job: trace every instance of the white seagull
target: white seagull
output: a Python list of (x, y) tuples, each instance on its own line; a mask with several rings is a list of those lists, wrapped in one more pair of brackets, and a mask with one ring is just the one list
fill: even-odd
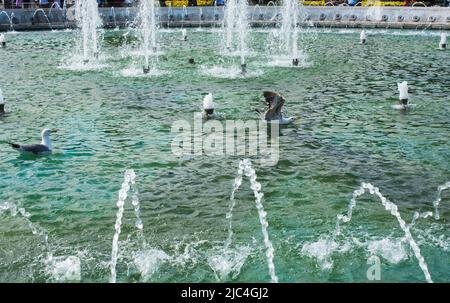
[(50, 138), (51, 133), (53, 133), (57, 132), (57, 129), (44, 129), (41, 133), (42, 140), (40, 144), (34, 144), (24, 145), (12, 143), (8, 143), (12, 146), (12, 148), (22, 153), (26, 153), (30, 154), (38, 155), (51, 153), (53, 149)]

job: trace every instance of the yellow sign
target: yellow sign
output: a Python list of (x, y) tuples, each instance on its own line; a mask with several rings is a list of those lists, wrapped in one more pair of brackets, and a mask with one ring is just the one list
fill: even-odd
[[(189, 0), (166, 0), (164, 4), (168, 7), (181, 7), (186, 6), (186, 8), (189, 4)], [(197, 0), (196, 3), (197, 6), (213, 6), (214, 4), (214, 0)]]
[(405, 1), (389, 1), (371, 0), (364, 0), (361, 2), (362, 6), (405, 6)]
[(307, 6), (325, 6), (326, 2), (325, 0), (301, 0), (299, 1), (302, 5)]

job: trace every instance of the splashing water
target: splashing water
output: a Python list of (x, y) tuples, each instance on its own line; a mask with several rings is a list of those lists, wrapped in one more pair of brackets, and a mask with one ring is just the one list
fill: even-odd
[(46, 271), (51, 277), (57, 281), (81, 280), (80, 258), (73, 256), (62, 257), (62, 256), (54, 257), (48, 241), (48, 233), (45, 229), (34, 223), (30, 220), (31, 214), (21, 207), (18, 208), (15, 204), (8, 202), (0, 204), (0, 214), (9, 210), (12, 217), (19, 215), (25, 220), (33, 235), (40, 237), (42, 239), (46, 249), (46, 257), (44, 261), (46, 266)]
[(437, 197), (435, 201), (433, 201), (433, 205), (435, 208), (435, 212), (434, 216), (437, 221), (440, 217), (439, 212), (439, 206), (442, 199), (441, 195), (444, 190), (450, 189), (450, 181), (438, 187), (438, 193)]
[(147, 280), (158, 271), (159, 267), (165, 262), (171, 258), (163, 251), (156, 249), (150, 249), (148, 250), (143, 250), (136, 253), (134, 259), (134, 263), (136, 267), (145, 281)]
[(15, 217), (19, 214), (26, 222), (28, 226), (31, 230), (33, 235), (35, 235), (41, 237), (46, 248), (49, 255), (50, 254), (51, 255), (48, 242), (48, 234), (46, 230), (30, 221), (31, 214), (26, 211), (25, 208), (20, 207), (19, 209), (14, 203), (7, 202), (3, 202), (5, 203), (0, 204), (0, 214), (8, 210), (10, 211), (11, 216)]
[[(238, 0), (237, 21), (238, 22), (237, 26), (239, 43), (240, 63), (242, 68), (244, 68), (245, 60), (245, 55), (247, 51), (247, 43), (248, 29), (249, 25), (248, 24), (247, 11), (248, 5), (247, 0)], [(245, 70), (242, 71), (245, 72)]]
[(331, 254), (336, 251), (341, 252), (346, 252), (351, 248), (347, 245), (342, 248), (339, 245), (333, 238), (329, 237), (321, 237), (318, 241), (304, 244), (301, 250), (301, 253), (307, 256), (316, 258), (322, 270), (328, 270), (332, 268), (333, 264), (331, 258)]
[[(124, 210), (125, 200), (126, 202), (130, 188), (136, 189), (135, 184), (135, 180), (136, 176), (134, 171), (131, 169), (125, 171), (124, 178), (121, 188), (118, 195), (119, 197), (117, 203), (118, 210), (116, 215), (115, 232), (113, 237), (111, 259), (111, 283), (116, 283), (116, 266), (118, 258), (119, 242), (119, 238), (121, 231), (121, 227)], [(132, 200), (133, 205), (135, 208), (135, 213), (137, 217), (136, 226), (140, 232), (138, 233), (143, 233), (143, 226), (139, 214), (139, 201), (137, 198), (137, 194), (135, 191)]]
[(236, 16), (235, 13), (237, 9), (237, 1), (235, 0), (230, 0), (226, 2), (224, 16), (224, 20), (223, 25), (225, 33), (226, 39), (225, 38), (226, 44), (226, 48), (230, 51), (232, 48), (233, 40), (233, 36), (235, 24), (235, 20)]
[(81, 30), (81, 45), (83, 60), (86, 64), (87, 63), (92, 60), (97, 61), (100, 52), (99, 43), (99, 34), (97, 29), (101, 27), (102, 23), (101, 19), (98, 12), (98, 6), (96, 0), (81, 0), (76, 2), (75, 13), (76, 11), (76, 19), (78, 23), (78, 26)]
[(450, 181), (446, 183), (439, 186), (438, 185), (438, 190), (437, 197), (433, 202), (433, 206), (435, 209), (434, 213), (430, 211), (421, 213), (419, 212), (414, 212), (413, 217), (410, 224), (408, 226), (409, 229), (412, 229), (415, 225), (416, 224), (418, 219), (423, 218), (434, 217), (435, 220), (439, 220), (440, 218), (439, 210), (439, 206), (442, 200), (442, 192), (445, 190), (450, 189)]
[(407, 259), (408, 257), (406, 250), (405, 250), (401, 241), (396, 241), (388, 238), (384, 238), (380, 240), (369, 241), (367, 247), (368, 251), (370, 251), (372, 255), (379, 255), (385, 259), (389, 262), (393, 264), (397, 264), (402, 261)]
[(235, 180), (230, 200), (230, 210), (227, 214), (227, 218), (230, 220), (229, 227), (229, 236), (226, 243), (227, 248), (231, 243), (233, 233), (232, 232), (232, 226), (231, 221), (232, 217), (231, 213), (235, 204), (234, 196), (236, 191), (240, 186), (242, 182), (243, 174), (250, 178), (251, 188), (254, 193), (256, 206), (258, 213), (265, 246), (266, 248), (266, 254), (270, 276), (273, 283), (278, 283), (278, 278), (275, 272), (275, 267), (273, 262), (274, 254), (274, 249), (272, 244), (269, 238), (268, 230), (267, 229), (268, 225), (267, 218), (266, 219), (267, 214), (264, 210), (263, 205), (261, 201), (264, 194), (260, 192), (261, 188), (261, 184), (256, 181), (257, 176), (255, 171), (252, 167), (250, 159), (241, 160), (239, 164), (238, 175)]
[(81, 281), (81, 263), (79, 258), (75, 256), (61, 257), (50, 257), (46, 260), (47, 264), (47, 271), (52, 277), (54, 279), (58, 282), (67, 281)]
[(299, 49), (298, 43), (299, 29), (298, 25), (299, 19), (299, 3), (295, 0), (283, 0), (281, 27), (278, 32), (273, 32), (275, 36), (271, 38), (270, 44), (272, 44), (277, 51), (274, 55), (271, 62), (268, 64), (271, 66), (307, 66), (306, 57), (301, 49)]
[(138, 196), (138, 189), (136, 185), (136, 173), (131, 169), (125, 171), (124, 178), (117, 203), (118, 210), (116, 215), (115, 232), (113, 239), (111, 258), (111, 283), (115, 283), (117, 274), (116, 270), (119, 248), (119, 238), (121, 231), (122, 220), (124, 211), (125, 202), (128, 197), (128, 192), (132, 190), (131, 203), (134, 208), (134, 213), (136, 218), (135, 222), (135, 226), (138, 232), (138, 239), (142, 246), (142, 249), (136, 252), (133, 259), (134, 263), (144, 280), (149, 278), (158, 270), (159, 266), (170, 257), (163, 251), (148, 247), (144, 237), (143, 228), (144, 228), (140, 214), (140, 204)]
[(380, 198), (381, 202), (385, 209), (391, 213), (397, 220), (401, 228), (405, 234), (405, 238), (409, 244), (414, 253), (425, 276), (426, 281), (430, 283), (433, 282), (426, 263), (425, 260), (421, 254), (419, 247), (413, 238), (410, 231), (409, 227), (401, 217), (396, 204), (392, 203), (381, 194), (378, 188), (369, 183), (362, 183), (361, 187), (353, 192), (353, 196), (349, 204), (348, 209), (347, 215), (338, 215), (337, 219), (335, 235), (340, 234), (340, 222), (347, 223), (352, 219), (352, 215), (353, 209), (356, 205), (356, 199), (362, 195), (366, 192), (368, 192), (372, 195), (375, 195)]
[(269, 238), (268, 230), (267, 229), (268, 225), (267, 218), (266, 219), (267, 214), (264, 210), (263, 205), (261, 201), (264, 194), (260, 192), (261, 188), (261, 184), (256, 181), (257, 176), (255, 170), (252, 168), (250, 160), (246, 159), (247, 160), (243, 160), (244, 168), (245, 175), (250, 178), (251, 188), (254, 192), (255, 200), (261, 225), (262, 232), (264, 239), (264, 243), (267, 251), (266, 253), (269, 270), (272, 282), (277, 283), (278, 279), (275, 273), (275, 267), (273, 262), (274, 254), (274, 249), (272, 244)]
[(225, 281), (227, 277), (232, 276), (230, 277), (235, 278), (239, 275), (240, 271), (251, 251), (250, 247), (246, 246), (240, 246), (233, 249), (229, 249), (227, 245), (226, 247), (219, 248), (214, 251), (210, 253), (207, 261), (209, 265), (213, 270), (217, 280), (221, 281)]
[(247, 53), (249, 52), (247, 44), (249, 26), (248, 15), (248, 4), (247, 0), (231, 0), (226, 3), (224, 15), (223, 28), (225, 35), (225, 47), (228, 54), (233, 53), (235, 47), (238, 51), (237, 52), (240, 58), (241, 72), (245, 72), (245, 66), (246, 62), (245, 58)]
[(239, 164), (239, 166), (238, 173), (235, 179), (232, 192), (230, 198), (229, 212), (226, 215), (226, 217), (229, 221), (228, 238), (225, 243), (225, 248), (227, 249), (230, 245), (232, 241), (233, 232), (232, 227), (232, 212), (236, 203), (235, 198), (235, 193), (240, 187), (242, 183), (243, 175), (245, 166), (244, 165), (243, 161), (242, 160)]
[[(149, 59), (151, 55), (157, 57), (157, 26), (155, 8), (155, 0), (141, 0), (139, 7), (139, 12), (137, 17), (138, 25), (138, 29), (141, 42), (141, 51), (144, 57), (144, 73), (148, 73), (150, 69), (150, 64)], [(155, 69), (155, 60), (152, 65), (152, 69)]]
[(138, 196), (139, 193), (136, 184), (135, 179), (134, 177), (131, 181), (131, 189), (133, 193), (132, 198), (132, 202), (131, 202), (134, 208), (135, 218), (136, 216), (135, 227), (137, 228), (138, 232), (138, 236), (144, 247), (146, 245), (143, 233), (143, 224), (140, 215), (140, 204)]

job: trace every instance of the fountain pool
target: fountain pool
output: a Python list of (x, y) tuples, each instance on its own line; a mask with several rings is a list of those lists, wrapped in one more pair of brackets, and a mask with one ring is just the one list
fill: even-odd
[[(248, 48), (258, 55), (245, 57), (248, 66), (260, 73), (243, 77), (239, 72), (228, 77), (203, 71), (211, 66), (239, 67), (239, 58), (220, 55), (221, 29), (187, 29), (188, 41), (180, 41), (180, 29), (161, 29), (158, 34), (159, 59), (157, 67), (166, 73), (144, 77), (125, 77), (119, 72), (133, 64), (134, 58), (119, 55), (124, 43), (139, 43), (123, 36), (127, 30), (104, 30), (98, 46), (105, 64), (95, 70), (57, 68), (72, 55), (79, 31), (5, 33), (9, 47), (0, 50), (15, 53), (0, 64), (0, 83), (8, 108), (8, 115), (0, 117), (0, 142), (37, 140), (34, 135), (45, 127), (60, 128), (53, 140), (54, 154), (36, 159), (19, 156), (6, 144), (0, 144), (0, 205), (6, 201), (27, 210), (28, 218), (0, 211), (0, 248), (0, 275), (0, 281), (52, 282), (67, 279), (85, 282), (109, 282), (111, 278), (112, 243), (115, 231), (117, 197), (127, 169), (133, 169), (136, 175), (140, 219), (145, 229), (136, 228), (135, 203), (125, 202), (114, 270), (117, 282), (204, 282), (227, 281), (269, 282), (277, 278), (279, 282), (367, 282), (368, 259), (376, 255), (381, 261), (382, 282), (426, 282), (424, 274), (397, 221), (373, 195), (360, 196), (350, 222), (342, 224), (340, 236), (333, 240), (325, 236), (335, 229), (337, 214), (345, 214), (354, 191), (365, 181), (376, 186), (384, 196), (397, 205), (401, 217), (408, 225), (416, 212), (433, 212), (439, 185), (450, 181), (449, 66), (441, 63), (448, 61), (448, 52), (436, 49), (440, 32), (424, 31), (366, 30), (371, 42), (363, 46), (359, 44), (360, 29), (311, 29), (300, 34), (307, 43), (299, 43), (308, 56), (306, 65), (295, 68), (271, 65), (266, 43), (276, 29), (248, 29)], [(229, 199), (241, 157), (227, 156), (177, 158), (171, 152), (171, 125), (176, 119), (192, 120), (204, 95), (211, 92), (226, 119), (255, 119), (254, 108), (263, 108), (262, 90), (278, 90), (286, 99), (286, 113), (297, 116), (298, 122), (283, 129), (280, 138), (280, 161), (273, 167), (260, 166), (253, 161), (264, 208), (256, 210), (254, 192), (248, 177), (244, 176), (240, 188), (236, 191), (232, 219), (233, 250), (221, 257), (229, 228)], [(439, 202), (439, 216), (420, 217), (410, 231), (433, 282), (450, 282), (450, 191), (442, 190)], [(410, 99), (416, 106), (408, 111), (393, 110), (391, 106), (398, 101), (397, 82), (408, 81)], [(30, 232), (29, 221), (45, 230), (56, 264), (49, 270), (43, 239)], [(266, 218), (269, 226), (263, 230), (259, 215)], [(190, 58), (195, 58), (196, 65), (187, 63)], [(147, 246), (144, 250), (140, 232)]]

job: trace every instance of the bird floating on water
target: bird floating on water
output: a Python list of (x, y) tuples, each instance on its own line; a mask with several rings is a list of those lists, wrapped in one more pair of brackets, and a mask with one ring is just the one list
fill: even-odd
[(12, 146), (12, 148), (21, 153), (25, 153), (37, 155), (46, 154), (51, 153), (53, 149), (50, 138), (50, 135), (57, 132), (57, 129), (45, 129), (41, 132), (41, 136), (42, 140), (40, 144), (34, 144), (24, 145), (12, 143), (8, 143)]
[(215, 110), (215, 105), (213, 101), (213, 97), (212, 93), (210, 93), (204, 97), (203, 102), (203, 116), (207, 119), (213, 119), (218, 118), (219, 115), (218, 114)]
[(263, 113), (257, 109), (256, 110), (262, 119), (267, 121), (271, 123), (288, 124), (295, 121), (296, 117), (289, 117), (287, 118), (283, 117), (282, 110), (285, 100), (280, 94), (275, 92), (269, 91), (263, 91), (263, 95), (268, 106), (268, 108), (265, 113)]

